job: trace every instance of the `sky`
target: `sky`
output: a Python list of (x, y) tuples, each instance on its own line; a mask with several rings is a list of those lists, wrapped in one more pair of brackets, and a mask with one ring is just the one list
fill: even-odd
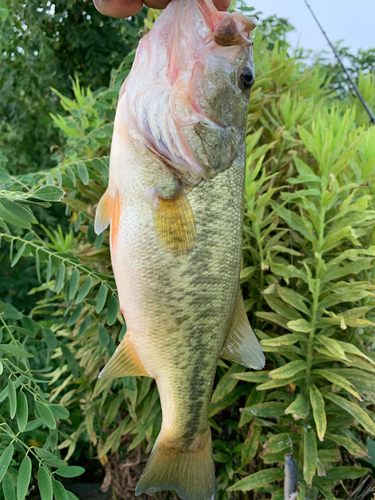
[[(308, 0), (323, 28), (333, 43), (344, 38), (345, 45), (350, 47), (355, 54), (359, 48), (366, 49), (375, 48), (375, 0)], [(253, 5), (257, 11), (262, 11), (264, 17), (274, 14), (288, 18), (297, 30), (289, 35), (289, 40), (294, 48), (298, 46), (316, 51), (320, 51), (325, 49), (330, 50), (324, 37), (303, 0), (246, 0), (247, 5)]]

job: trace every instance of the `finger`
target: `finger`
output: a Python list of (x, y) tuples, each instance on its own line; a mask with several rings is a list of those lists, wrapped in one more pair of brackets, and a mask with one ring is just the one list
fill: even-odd
[(230, 5), (230, 0), (213, 0), (213, 2), (216, 7), (219, 11), (223, 11), (227, 10)]
[(98, 11), (102, 14), (108, 16), (120, 18), (124, 18), (132, 16), (138, 13), (142, 9), (143, 5), (142, 0), (93, 0), (95, 6)]
[(155, 9), (163, 9), (166, 7), (170, 0), (144, 0), (144, 4), (148, 7)]

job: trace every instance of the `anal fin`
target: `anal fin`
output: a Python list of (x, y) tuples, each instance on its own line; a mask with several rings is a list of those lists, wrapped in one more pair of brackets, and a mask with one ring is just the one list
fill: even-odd
[(140, 360), (135, 348), (131, 341), (132, 334), (128, 331), (111, 358), (99, 375), (99, 379), (111, 379), (129, 376), (149, 376)]
[(221, 354), (222, 358), (236, 362), (246, 367), (258, 370), (263, 368), (265, 364), (265, 356), (255, 335), (251, 327), (247, 317), (241, 292), (239, 293), (228, 335)]

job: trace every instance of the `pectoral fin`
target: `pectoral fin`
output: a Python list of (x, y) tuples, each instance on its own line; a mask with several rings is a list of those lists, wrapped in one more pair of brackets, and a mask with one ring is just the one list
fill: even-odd
[(120, 197), (117, 188), (114, 196), (110, 196), (108, 188), (98, 203), (95, 218), (95, 224), (94, 228), (97, 235), (101, 234), (111, 223), (111, 242), (112, 250), (115, 250), (119, 228), (120, 212)]
[(140, 360), (135, 348), (131, 340), (132, 334), (128, 331), (124, 338), (119, 345), (111, 358), (99, 375), (99, 379), (111, 379), (129, 376), (149, 376)]
[(178, 254), (187, 253), (193, 248), (195, 242), (196, 228), (194, 215), (191, 206), (185, 193), (178, 184), (167, 190), (162, 190), (155, 187), (155, 193), (156, 201), (153, 208), (154, 220), (157, 234), (165, 247)]
[(240, 292), (239, 294), (233, 317), (231, 326), (223, 349), (221, 355), (222, 358), (234, 361), (246, 367), (258, 370), (263, 368), (265, 363), (265, 357), (258, 341), (249, 323), (244, 306), (242, 295)]

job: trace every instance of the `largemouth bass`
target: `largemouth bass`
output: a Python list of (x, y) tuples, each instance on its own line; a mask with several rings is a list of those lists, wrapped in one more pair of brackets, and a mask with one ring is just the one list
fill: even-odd
[(215, 373), (219, 356), (259, 370), (265, 365), (263, 353), (247, 319), (239, 286), (241, 259), (245, 165), (245, 131), (246, 111), (254, 76), (251, 31), (255, 26), (255, 20), (238, 13), (217, 12), (211, 0), (172, 0), (149, 33), (141, 39), (133, 67), (122, 88), (116, 114), (110, 159), (109, 185), (97, 208), (95, 228), (98, 235), (111, 223), (111, 257), (122, 311), (127, 324), (127, 333), (114, 354), (99, 376), (108, 379), (126, 376), (146, 376), (155, 378), (161, 399), (163, 419), (161, 431), (136, 490), (136, 494), (174, 489), (183, 500), (212, 500), (216, 494), (208, 411)]

